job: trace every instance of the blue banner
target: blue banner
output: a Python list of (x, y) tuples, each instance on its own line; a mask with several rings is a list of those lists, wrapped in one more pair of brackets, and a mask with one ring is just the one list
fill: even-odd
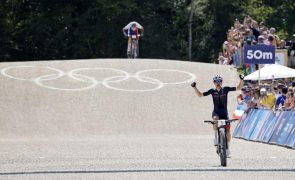
[(266, 143), (270, 143), (269, 142), (272, 136), (274, 129), (274, 127), (277, 121), (279, 116), (275, 116), (272, 118), (268, 119), (266, 123), (264, 125), (262, 131), (261, 129), (261, 134), (259, 138), (262, 142)]
[(288, 139), (286, 143), (286, 146), (290, 147), (295, 149), (295, 128), (292, 128), (294, 129), (290, 132), (292, 133), (290, 134)]
[(252, 109), (250, 109), (250, 111), (246, 113), (244, 113), (240, 120), (239, 121), (239, 122), (235, 128), (234, 130), (233, 137), (240, 138), (242, 138), (242, 130), (245, 129), (245, 125), (246, 125), (248, 120), (249, 120), (248, 116), (251, 116), (249, 115), (255, 111)]
[(243, 138), (247, 140), (250, 140), (250, 138), (256, 126), (260, 119), (261, 114), (262, 116), (263, 110), (264, 109), (257, 109), (256, 113), (253, 113), (251, 117), (250, 118), (249, 122), (246, 124), (246, 128), (243, 134)]
[[(287, 146), (295, 149), (295, 112), (293, 112), (291, 117), (288, 123), (289, 123), (288, 128), (290, 128), (290, 132), (285, 145)], [(288, 129), (287, 131), (289, 131)]]
[(277, 132), (273, 133), (276, 135), (274, 139), (271, 140), (275, 141), (275, 144), (284, 145), (289, 146), (286, 144), (288, 144), (287, 142), (289, 138), (289, 137), (293, 137), (293, 134), (291, 134), (295, 126), (295, 112), (293, 111), (292, 111), (284, 113), (286, 114), (286, 120), (281, 122), (279, 125), (278, 129), (277, 127)]
[(262, 142), (279, 145), (289, 147), (295, 149), (295, 111), (280, 111), (275, 114), (273, 111), (264, 109), (250, 109), (248, 112), (244, 114), (234, 130), (233, 137), (237, 138), (241, 138), (247, 140)]
[(245, 45), (244, 47), (243, 56), (244, 64), (275, 64), (275, 46), (261, 45), (252, 45), (254, 46), (249, 45)]
[(290, 118), (291, 113), (287, 111), (283, 111), (282, 113), (281, 111), (281, 117), (280, 117), (275, 125), (273, 134), (269, 143), (274, 144), (284, 145), (285, 144), (284, 140), (286, 141), (288, 134), (286, 134), (285, 129), (286, 125), (288, 122)]
[(262, 110), (259, 114), (257, 121), (257, 123), (255, 127), (252, 128), (254, 128), (252, 133), (250, 137), (250, 140), (254, 141), (258, 141), (262, 142), (262, 138), (260, 137), (265, 125), (269, 119), (273, 119), (274, 115), (273, 111), (269, 110)]

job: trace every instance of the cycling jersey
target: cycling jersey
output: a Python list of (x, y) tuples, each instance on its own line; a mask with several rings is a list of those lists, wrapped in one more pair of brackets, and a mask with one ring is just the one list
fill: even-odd
[(128, 30), (128, 37), (130, 37), (135, 36), (136, 38), (137, 40), (138, 38), (138, 28), (134, 28), (136, 29), (134, 31), (132, 28), (131, 26)]
[[(138, 41), (139, 34), (139, 30), (141, 30), (142, 35), (143, 33), (143, 26), (142, 26), (138, 23), (134, 21), (132, 22), (131, 22), (123, 28), (124, 34), (129, 37), (136, 38)], [(135, 24), (135, 29), (133, 30), (132, 28)], [(125, 31), (127, 31), (127, 34), (125, 34)]]
[(214, 108), (212, 115), (213, 116), (217, 115), (221, 119), (228, 119), (227, 102), (227, 97), (229, 92), (232, 91), (236, 91), (236, 87), (224, 87), (219, 90), (221, 91), (219, 91), (216, 89), (211, 89), (206, 92), (203, 93), (203, 97), (204, 96), (212, 95), (213, 100)]

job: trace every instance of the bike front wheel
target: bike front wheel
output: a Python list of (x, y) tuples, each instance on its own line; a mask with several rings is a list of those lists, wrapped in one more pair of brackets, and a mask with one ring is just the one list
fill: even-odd
[(131, 56), (132, 59), (136, 59), (138, 56), (138, 51), (139, 53), (138, 48), (138, 41), (136, 40), (132, 40)]
[(226, 143), (227, 139), (226, 141), (226, 136), (225, 131), (222, 131), (221, 129), (220, 134), (220, 145), (219, 143), (220, 148), (220, 152), (219, 154), (220, 158), (221, 166), (225, 166), (223, 167), (227, 166), (227, 158), (226, 149), (227, 151)]

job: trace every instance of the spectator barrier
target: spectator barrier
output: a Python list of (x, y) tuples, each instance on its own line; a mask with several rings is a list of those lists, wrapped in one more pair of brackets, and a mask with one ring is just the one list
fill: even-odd
[(234, 131), (233, 136), (235, 138), (239, 138), (247, 140), (272, 144), (283, 146), (295, 149), (295, 111), (280, 111), (276, 113), (270, 110), (262, 109), (251, 109), (246, 113), (244, 113)]

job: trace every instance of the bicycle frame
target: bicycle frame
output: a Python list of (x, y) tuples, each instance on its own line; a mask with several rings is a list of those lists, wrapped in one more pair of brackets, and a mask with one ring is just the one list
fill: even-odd
[(134, 34), (133, 36), (129, 37), (130, 38), (129, 40), (130, 48), (130, 52), (128, 52), (127, 56), (129, 57), (127, 58), (131, 58), (133, 59), (137, 58), (139, 53), (138, 52), (138, 37), (140, 37), (140, 35), (137, 36), (137, 38)]
[(137, 40), (135, 39), (131, 39), (131, 58), (135, 58), (133, 59), (137, 58), (138, 54), (137, 56), (137, 50), (138, 46), (137, 45)]
[(218, 120), (217, 122), (218, 126), (217, 130), (218, 132), (218, 136), (219, 142), (220, 144), (220, 131), (224, 131), (225, 136), (226, 138), (225, 137), (226, 144), (226, 148), (228, 148), (228, 144), (227, 135), (226, 126), (231, 124), (229, 123), (231, 122), (227, 122), (227, 120)]
[(222, 166), (227, 166), (227, 156), (226, 151), (228, 148), (227, 134), (226, 130), (226, 126), (229, 125), (230, 125), (230, 123), (237, 120), (238, 119), (234, 119), (230, 120), (218, 120), (208, 121), (204, 121), (205, 123), (216, 124), (217, 124), (218, 137), (217, 152), (220, 157), (221, 165)]

